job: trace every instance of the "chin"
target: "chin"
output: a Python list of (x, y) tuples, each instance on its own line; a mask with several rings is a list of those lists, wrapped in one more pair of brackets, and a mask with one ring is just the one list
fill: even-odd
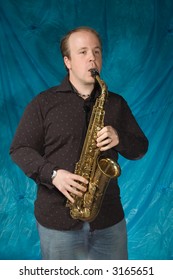
[(92, 78), (89, 79), (88, 80), (87, 78), (86, 83), (91, 85), (95, 84), (95, 80)]

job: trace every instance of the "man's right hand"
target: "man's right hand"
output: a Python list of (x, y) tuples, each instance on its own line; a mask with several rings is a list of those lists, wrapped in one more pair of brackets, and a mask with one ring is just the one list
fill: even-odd
[(86, 187), (82, 185), (84, 184), (87, 185), (88, 183), (88, 181), (83, 177), (62, 169), (59, 169), (57, 172), (56, 176), (53, 178), (52, 183), (67, 199), (73, 203), (74, 203), (74, 200), (70, 194), (74, 194), (80, 197), (82, 196), (83, 192), (87, 191), (86, 190)]

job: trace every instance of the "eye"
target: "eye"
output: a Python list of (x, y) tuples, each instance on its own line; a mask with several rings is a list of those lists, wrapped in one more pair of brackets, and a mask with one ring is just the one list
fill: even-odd
[(78, 53), (82, 54), (86, 54), (87, 53), (86, 50), (83, 50)]
[(98, 48), (96, 51), (95, 49), (95, 54), (98, 55), (102, 54), (101, 53), (101, 52)]

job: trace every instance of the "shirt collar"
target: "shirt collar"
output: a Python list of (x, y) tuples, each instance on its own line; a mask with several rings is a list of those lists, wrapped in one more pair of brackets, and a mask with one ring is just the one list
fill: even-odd
[[(68, 92), (72, 92), (76, 94), (77, 96), (77, 92), (76, 90), (69, 80), (69, 76), (67, 74), (66, 76), (62, 82), (57, 88), (57, 91)], [(99, 96), (100, 92), (100, 88), (98, 84), (96, 83), (94, 88), (89, 98), (86, 98), (91, 100), (93, 101)]]

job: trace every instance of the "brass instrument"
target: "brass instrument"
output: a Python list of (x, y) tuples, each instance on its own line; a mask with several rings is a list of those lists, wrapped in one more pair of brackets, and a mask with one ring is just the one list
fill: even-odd
[(95, 219), (98, 214), (99, 213), (106, 189), (111, 178), (120, 176), (120, 167), (117, 163), (112, 160), (108, 158), (102, 158), (101, 153), (99, 149), (96, 144), (97, 135), (98, 131), (104, 127), (104, 117), (105, 113), (104, 108), (105, 101), (108, 94), (107, 88), (103, 80), (101, 80), (97, 69), (91, 69), (91, 74), (99, 84), (101, 88), (101, 93), (96, 100), (92, 113), (84, 143), (80, 157), (79, 161), (76, 164), (74, 173), (82, 176), (88, 180), (87, 191), (80, 197), (76, 195), (71, 194), (74, 200), (74, 204), (67, 200), (66, 206), (70, 208), (70, 214), (72, 218), (90, 222)]

